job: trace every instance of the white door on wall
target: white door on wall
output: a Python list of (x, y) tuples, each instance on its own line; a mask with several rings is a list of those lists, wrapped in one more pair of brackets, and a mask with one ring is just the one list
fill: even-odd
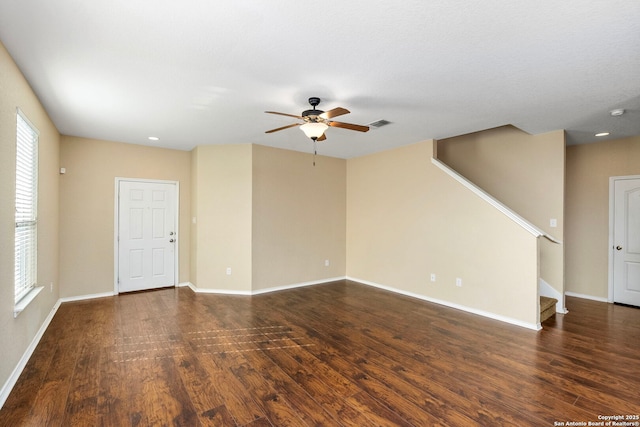
[(154, 182), (150, 181), (120, 180), (118, 184), (117, 269), (117, 292), (127, 292), (174, 286), (176, 285), (176, 241), (177, 183)]
[(632, 305), (640, 307), (640, 178), (632, 179), (618, 179), (614, 180), (613, 225), (613, 276), (614, 302)]

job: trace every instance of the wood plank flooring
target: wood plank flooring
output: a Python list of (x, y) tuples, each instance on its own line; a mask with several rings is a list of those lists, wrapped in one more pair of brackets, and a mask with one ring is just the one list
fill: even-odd
[(570, 422), (599, 422), (599, 416), (624, 415), (635, 423), (640, 412), (640, 310), (632, 308), (567, 297), (568, 315), (555, 315), (536, 332), (351, 282), (342, 281), (250, 297), (195, 294), (187, 288), (161, 290), (62, 304), (0, 413), (0, 426), (487, 426), (552, 426)]

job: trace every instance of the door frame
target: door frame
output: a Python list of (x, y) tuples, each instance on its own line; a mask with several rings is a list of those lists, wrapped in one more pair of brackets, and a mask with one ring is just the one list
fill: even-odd
[(179, 231), (180, 190), (179, 181), (166, 180), (148, 179), (133, 178), (115, 177), (115, 183), (114, 218), (114, 296), (120, 293), (118, 284), (119, 270), (119, 242), (118, 238), (119, 224), (119, 210), (120, 182), (131, 182), (157, 184), (170, 184), (175, 185), (176, 190), (175, 217), (174, 229), (176, 238), (174, 256), (174, 287), (178, 287), (179, 269), (179, 261), (180, 235)]
[(609, 235), (608, 258), (608, 296), (607, 300), (610, 304), (614, 302), (614, 264), (613, 266), (614, 258), (614, 249), (615, 241), (614, 243), (615, 205), (615, 182), (625, 180), (640, 179), (640, 175), (631, 175), (627, 176), (617, 176), (609, 177)]

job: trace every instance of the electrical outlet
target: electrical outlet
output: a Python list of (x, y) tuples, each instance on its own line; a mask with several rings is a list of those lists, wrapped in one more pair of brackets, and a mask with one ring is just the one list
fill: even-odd
[(53, 282), (50, 282), (50, 292), (53, 292)]
[(436, 275), (435, 273), (431, 273), (430, 278), (431, 282), (436, 282)]
[(324, 263), (325, 267), (328, 267), (330, 264), (330, 262), (327, 258)]
[(456, 286), (458, 287), (462, 287), (462, 279), (460, 278), (456, 278)]
[(550, 227), (555, 227), (553, 228), (557, 227), (557, 219), (553, 218), (551, 219), (550, 220)]
[(227, 267), (226, 269), (226, 273), (227, 275), (231, 275), (232, 274), (232, 270), (231, 267)]

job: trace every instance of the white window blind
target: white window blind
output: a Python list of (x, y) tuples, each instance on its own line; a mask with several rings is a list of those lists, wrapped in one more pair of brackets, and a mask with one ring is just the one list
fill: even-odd
[(38, 132), (18, 111), (17, 118), (16, 183), (15, 214), (15, 299), (16, 303), (25, 296), (35, 287), (37, 277), (37, 220), (38, 178), (37, 174), (38, 168)]

